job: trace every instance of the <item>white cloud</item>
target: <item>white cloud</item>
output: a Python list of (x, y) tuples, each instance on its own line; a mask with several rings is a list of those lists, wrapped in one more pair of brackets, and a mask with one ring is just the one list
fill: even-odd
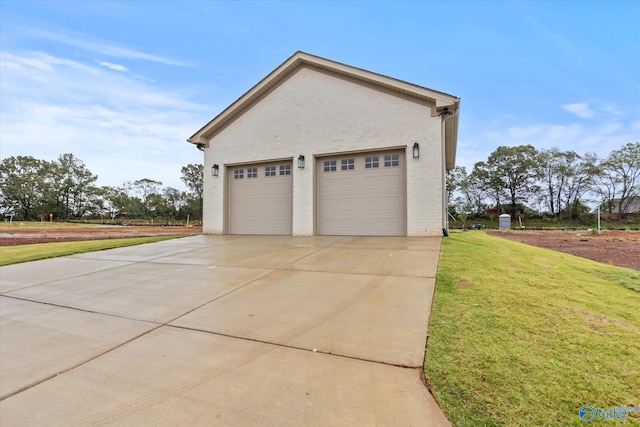
[(59, 29), (55, 31), (39, 28), (32, 28), (27, 31), (27, 35), (33, 38), (42, 39), (59, 43), (74, 47), (88, 51), (119, 58), (150, 61), (169, 65), (185, 67), (190, 65), (182, 61), (142, 52), (134, 48), (120, 46), (115, 43), (84, 34), (67, 30)]
[(53, 67), (45, 61), (37, 58), (16, 57), (9, 54), (9, 57), (15, 59), (16, 63), (23, 66), (32, 67), (42, 71), (53, 71)]
[(620, 109), (613, 103), (604, 103), (601, 108), (602, 112), (613, 115), (618, 116), (623, 116), (625, 115), (624, 111)]
[(570, 104), (566, 104), (562, 106), (562, 108), (580, 118), (590, 118), (594, 117), (595, 113), (591, 109), (587, 103), (574, 103)]
[(596, 135), (616, 135), (619, 131), (623, 130), (623, 126), (621, 122), (614, 121), (604, 123), (596, 129)]
[(580, 125), (576, 124), (562, 125), (557, 125), (548, 125), (540, 136), (540, 138), (545, 145), (558, 146), (563, 145), (570, 141), (573, 141), (580, 136), (584, 132), (584, 128)]
[(161, 181), (168, 186), (184, 188), (179, 179), (181, 165), (202, 162), (202, 154), (184, 140), (209, 120), (217, 111), (215, 106), (207, 106), (193, 102), (197, 94), (186, 89), (170, 90), (156, 86), (127, 73), (112, 73), (101, 62), (87, 64), (42, 53), (23, 54), (3, 53), (0, 71), (3, 95), (0, 99), (0, 139), (2, 143), (2, 158), (17, 155), (27, 155), (50, 161), (65, 153), (72, 153), (84, 161), (92, 172), (99, 175), (98, 185), (120, 185), (126, 180), (149, 178)]
[[(638, 141), (640, 136), (640, 110), (625, 110), (617, 109), (618, 115), (596, 115), (593, 120), (585, 122), (562, 122), (523, 124), (514, 123), (517, 119), (510, 117), (484, 124), (478, 119), (474, 125), (475, 131), (472, 138), (462, 136), (458, 143), (456, 165), (466, 167), (468, 171), (472, 170), (474, 163), (486, 160), (491, 153), (499, 146), (533, 145), (537, 150), (557, 147), (565, 152), (571, 150), (581, 154), (593, 151), (602, 158), (606, 157), (614, 150), (619, 149), (628, 142)], [(475, 121), (472, 117), (468, 121)]]
[(128, 70), (129, 69), (122, 65), (118, 64), (111, 63), (106, 61), (95, 61), (99, 64), (104, 67), (117, 71), (123, 72), (128, 71)]

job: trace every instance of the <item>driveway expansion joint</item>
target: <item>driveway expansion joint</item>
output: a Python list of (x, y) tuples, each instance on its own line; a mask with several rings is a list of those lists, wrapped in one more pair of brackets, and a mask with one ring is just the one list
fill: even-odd
[(210, 331), (198, 328), (175, 325), (166, 324), (160, 326), (165, 326), (172, 328), (197, 332), (229, 338), (263, 344), (283, 348), (308, 352), (347, 359), (376, 364), (400, 368), (411, 369), (420, 369), (420, 366), (395, 363), (349, 355), (319, 350), (321, 349), (311, 349), (303, 347), (280, 343), (257, 339), (257, 338), (246, 337), (223, 333)]
[(147, 323), (154, 325), (161, 326), (165, 324), (165, 323), (154, 322), (154, 321), (126, 316), (117, 314), (104, 312), (93, 310), (84, 309), (77, 307), (69, 306), (45, 301), (41, 301), (7, 294), (2, 294), (0, 297), (4, 297), (16, 300), (60, 308), (91, 314), (95, 314), (109, 317), (122, 319), (140, 322)]

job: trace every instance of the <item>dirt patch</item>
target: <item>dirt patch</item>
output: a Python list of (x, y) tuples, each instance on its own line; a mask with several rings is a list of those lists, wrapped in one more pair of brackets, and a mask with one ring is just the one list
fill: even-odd
[(80, 241), (161, 236), (183, 236), (199, 234), (203, 231), (201, 226), (115, 226), (105, 225), (105, 226), (86, 228), (79, 227), (57, 228), (53, 227), (44, 229), (22, 229), (15, 227), (0, 230), (0, 246), (10, 246), (41, 243)]
[(640, 232), (634, 231), (604, 231), (599, 234), (586, 231), (581, 232), (565, 231), (490, 231), (488, 234), (539, 247), (546, 248), (617, 266), (640, 270)]

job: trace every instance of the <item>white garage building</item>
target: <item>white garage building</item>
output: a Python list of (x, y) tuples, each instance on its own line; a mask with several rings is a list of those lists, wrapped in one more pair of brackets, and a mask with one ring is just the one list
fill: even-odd
[(459, 98), (440, 92), (301, 52), (297, 52), (187, 140), (204, 151), (204, 186), (203, 231), (208, 234), (343, 235), (423, 236), (441, 234), (447, 226), (446, 212), (445, 171), (454, 168), (457, 139)]

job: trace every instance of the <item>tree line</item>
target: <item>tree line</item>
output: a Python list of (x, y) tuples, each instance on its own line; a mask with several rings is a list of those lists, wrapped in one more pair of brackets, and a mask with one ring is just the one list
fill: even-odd
[(184, 191), (171, 187), (162, 187), (162, 182), (147, 178), (126, 182), (119, 186), (96, 186), (98, 176), (92, 173), (83, 161), (71, 154), (63, 154), (53, 161), (47, 161), (28, 156), (13, 156), (0, 161), (0, 214), (6, 218), (10, 216), (20, 220), (48, 220), (52, 218), (70, 220), (84, 218), (105, 218), (115, 221), (126, 219), (134, 219), (183, 220), (187, 218), (202, 219), (203, 169), (202, 164), (189, 164), (181, 168), (181, 179), (189, 191)]
[(447, 173), (447, 186), (450, 211), (453, 215), (472, 216), (479, 218), (506, 213), (514, 217), (518, 215), (528, 216), (539, 215), (577, 220), (584, 214), (599, 206), (603, 212), (615, 215), (620, 219), (632, 213), (640, 204), (640, 142), (626, 144), (618, 150), (614, 150), (605, 158), (600, 158), (594, 153), (579, 154), (574, 151), (563, 151), (556, 147), (539, 150), (530, 145), (524, 145), (511, 147), (501, 146), (491, 153), (486, 161), (477, 162), (469, 173), (464, 167), (457, 167)]
[[(450, 213), (478, 218), (508, 213), (514, 216), (548, 215), (552, 217), (578, 219), (598, 205), (603, 212), (616, 215), (621, 219), (640, 205), (640, 142), (626, 144), (603, 159), (592, 153), (580, 154), (555, 148), (538, 150), (531, 145), (501, 146), (491, 153), (486, 161), (477, 162), (469, 173), (464, 167), (457, 167), (447, 173), (447, 187)], [(189, 217), (195, 219), (202, 219), (203, 164), (190, 164), (181, 168), (181, 179), (189, 191), (162, 186), (162, 182), (146, 178), (126, 182), (117, 187), (96, 185), (98, 176), (92, 173), (83, 161), (71, 154), (64, 154), (51, 162), (27, 156), (13, 156), (0, 161), (0, 215), (25, 220), (49, 219), (49, 215), (67, 220), (91, 217), (179, 220)]]

